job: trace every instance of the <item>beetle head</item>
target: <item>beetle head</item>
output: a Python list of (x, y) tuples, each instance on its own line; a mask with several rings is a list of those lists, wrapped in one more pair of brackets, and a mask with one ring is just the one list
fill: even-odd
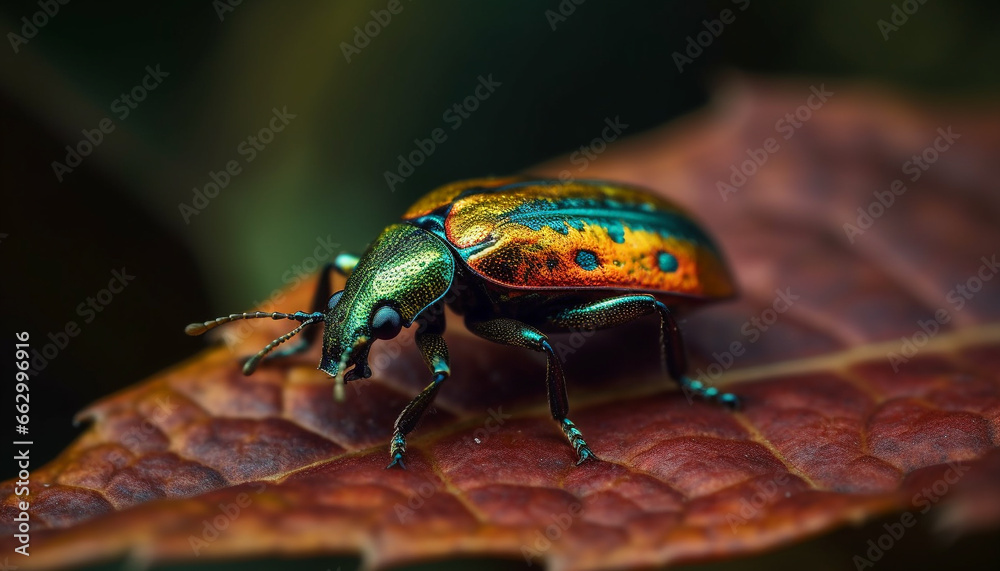
[(367, 359), (371, 344), (377, 339), (390, 339), (398, 335), (402, 327), (409, 327), (422, 311), (445, 295), (451, 285), (455, 268), (453, 255), (443, 241), (428, 231), (408, 224), (394, 224), (385, 229), (361, 257), (347, 281), (345, 289), (332, 295), (324, 314), (323, 354), (319, 369), (338, 379), (338, 391), (342, 381), (371, 377)]
[(409, 327), (423, 310), (443, 297), (450, 287), (454, 276), (455, 262), (451, 252), (443, 241), (430, 232), (408, 224), (394, 224), (385, 229), (359, 260), (347, 281), (345, 289), (330, 296), (325, 311), (310, 313), (256, 312), (230, 315), (201, 323), (192, 323), (184, 330), (190, 335), (200, 335), (223, 324), (237, 320), (262, 318), (298, 320), (301, 325), (274, 340), (244, 363), (243, 374), (250, 375), (268, 353), (310, 325), (324, 323), (323, 354), (319, 369), (336, 378), (335, 395), (341, 401), (343, 397), (343, 381), (371, 377), (367, 359), (372, 342), (377, 339), (389, 339), (397, 336), (402, 327)]

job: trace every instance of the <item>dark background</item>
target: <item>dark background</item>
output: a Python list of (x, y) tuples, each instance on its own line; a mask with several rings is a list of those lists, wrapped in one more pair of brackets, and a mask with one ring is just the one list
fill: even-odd
[[(358, 251), (410, 203), (436, 185), (467, 177), (516, 172), (579, 147), (598, 135), (606, 118), (620, 117), (632, 136), (708, 104), (713, 84), (728, 72), (846, 78), (908, 92), (914, 99), (989, 98), (1000, 82), (999, 6), (995, 2), (929, 0), (886, 40), (876, 21), (891, 19), (895, 2), (876, 0), (664, 2), (585, 1), (552, 28), (545, 10), (560, 10), (557, 2), (402, 1), (403, 9), (347, 63), (341, 48), (388, 2), (243, 2), (219, 18), (216, 5), (206, 2), (69, 2), (14, 53), (8, 42), (0, 48), (0, 187), (3, 191), (0, 239), (2, 322), (13, 362), (13, 333), (26, 329), (39, 350), (71, 320), (81, 329), (31, 382), (32, 465), (51, 459), (79, 433), (70, 420), (83, 406), (197, 352), (205, 343), (182, 334), (185, 323), (248, 309), (284, 285), (313, 253), (318, 240), (331, 239), (342, 250)], [(187, 225), (177, 207), (235, 158), (244, 170)], [(449, 135), (406, 181), (390, 191), (383, 174), (439, 126)], [(51, 166), (106, 116), (116, 128), (60, 183)], [(250, 164), (236, 149), (244, 139), (267, 125), (274, 107), (297, 116)], [(455, 131), (441, 113), (474, 92), (479, 76), (491, 76), (502, 85)], [(726, 8), (736, 17), (681, 73), (672, 57)], [(123, 268), (137, 278), (88, 324), (76, 307), (107, 286), (112, 270)], [(169, 75), (123, 120), (111, 106), (156, 64)], [(20, 34), (24, 18), (40, 10), (35, 1), (5, 1), (0, 9), (0, 31)], [(15, 473), (13, 462), (3, 462), (0, 473), (5, 478)]]

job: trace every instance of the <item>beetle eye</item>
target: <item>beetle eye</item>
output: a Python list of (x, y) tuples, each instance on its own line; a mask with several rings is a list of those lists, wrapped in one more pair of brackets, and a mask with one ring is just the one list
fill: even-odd
[(344, 292), (345, 291), (341, 290), (331, 295), (327, 304), (328, 309), (333, 309), (337, 304), (341, 298)]
[(402, 317), (393, 307), (386, 305), (376, 310), (372, 316), (371, 325), (371, 329), (372, 335), (376, 338), (385, 340), (393, 338), (398, 335), (402, 327)]

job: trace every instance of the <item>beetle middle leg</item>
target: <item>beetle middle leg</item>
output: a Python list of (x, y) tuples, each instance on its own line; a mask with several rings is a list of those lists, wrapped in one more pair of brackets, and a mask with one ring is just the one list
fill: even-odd
[(678, 326), (667, 306), (653, 296), (640, 294), (636, 295), (623, 295), (557, 310), (545, 318), (545, 323), (562, 328), (595, 329), (619, 325), (629, 322), (641, 316), (656, 312), (660, 316), (661, 348), (661, 357), (662, 365), (673, 379), (678, 383), (683, 391), (704, 399), (715, 401), (730, 408), (739, 408), (740, 400), (737, 395), (720, 391), (716, 388), (707, 386), (686, 376), (687, 358), (681, 334)]
[(564, 373), (561, 362), (554, 352), (545, 335), (529, 325), (509, 318), (499, 318), (480, 320), (466, 318), (466, 325), (469, 330), (478, 336), (494, 342), (533, 350), (545, 353), (547, 357), (546, 376), (546, 384), (551, 413), (576, 452), (579, 464), (589, 459), (598, 460), (584, 439), (582, 434), (567, 416), (569, 406)]
[(448, 349), (442, 335), (445, 329), (444, 309), (443, 304), (437, 303), (426, 310), (418, 320), (419, 327), (415, 336), (416, 344), (433, 376), (432, 382), (407, 404), (395, 422), (390, 448), (391, 463), (386, 468), (399, 467), (405, 469), (406, 435), (414, 429), (432, 402), (440, 386), (450, 374)]

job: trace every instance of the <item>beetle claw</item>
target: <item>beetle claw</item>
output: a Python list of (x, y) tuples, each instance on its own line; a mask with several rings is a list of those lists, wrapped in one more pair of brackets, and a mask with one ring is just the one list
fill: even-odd
[(385, 468), (388, 469), (398, 466), (401, 470), (406, 468), (404, 461), (406, 449), (406, 443), (405, 438), (398, 430), (393, 436), (390, 447), (390, 454), (392, 458), (391, 463)]
[(578, 456), (578, 460), (575, 465), (580, 465), (588, 461), (599, 461), (600, 459), (584, 444), (577, 452)]
[(731, 393), (723, 393), (718, 396), (718, 402), (729, 410), (738, 411), (743, 409), (743, 400), (738, 395)]
[(581, 432), (575, 427), (574, 423), (567, 418), (563, 418), (560, 425), (570, 444), (577, 453), (578, 460), (576, 464), (579, 465), (588, 460), (599, 460), (596, 456), (590, 449), (583, 437)]
[(688, 397), (689, 401), (694, 397), (720, 404), (730, 410), (742, 410), (742, 398), (733, 393), (721, 392), (715, 387), (707, 386), (699, 380), (695, 380), (685, 376), (681, 378), (680, 385), (682, 392)]

